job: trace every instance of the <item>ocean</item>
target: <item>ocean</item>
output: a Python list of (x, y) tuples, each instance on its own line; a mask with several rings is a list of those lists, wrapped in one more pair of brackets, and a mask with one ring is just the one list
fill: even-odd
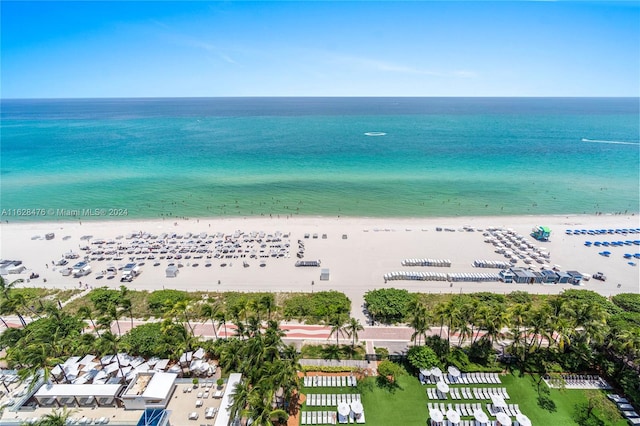
[(20, 221), (252, 216), (272, 215), (398, 217), (480, 216), (636, 212), (640, 211), (640, 115), (638, 98), (206, 98), (174, 99), (114, 99), (2, 100), (0, 115), (0, 208), (3, 220)]

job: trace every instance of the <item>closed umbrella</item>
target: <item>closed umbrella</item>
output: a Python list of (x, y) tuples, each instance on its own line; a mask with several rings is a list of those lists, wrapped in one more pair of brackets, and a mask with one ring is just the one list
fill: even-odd
[(441, 381), (436, 384), (437, 388), (440, 392), (445, 393), (449, 392), (449, 387), (445, 382)]
[(460, 421), (460, 414), (457, 412), (453, 410), (448, 410), (446, 413), (446, 417), (448, 418), (450, 422), (454, 424), (458, 424)]
[(502, 412), (497, 412), (496, 417), (497, 421), (499, 422), (501, 426), (511, 426), (512, 423), (511, 419), (506, 413)]
[(487, 415), (484, 411), (480, 410), (474, 410), (474, 412), (473, 414), (475, 419), (481, 424), (488, 423), (488, 419), (489, 420)]
[(519, 413), (517, 414), (516, 415), (516, 419), (521, 426), (531, 426), (531, 422), (529, 418), (526, 416), (520, 413)]

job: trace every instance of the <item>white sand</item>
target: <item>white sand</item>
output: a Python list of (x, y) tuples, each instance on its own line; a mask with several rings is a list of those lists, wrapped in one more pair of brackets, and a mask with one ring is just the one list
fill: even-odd
[[(75, 251), (88, 243), (79, 238), (84, 235), (107, 239), (140, 231), (152, 233), (232, 233), (237, 230), (290, 233), (291, 258), (267, 258), (265, 267), (260, 267), (257, 259), (245, 259), (251, 266), (244, 268), (241, 259), (212, 259), (213, 267), (205, 268), (206, 259), (181, 261), (184, 265), (177, 278), (165, 278), (165, 270), (168, 260), (160, 260), (161, 266), (154, 267), (152, 261), (147, 261), (140, 276), (126, 284), (129, 288), (149, 290), (171, 288), (186, 290), (239, 291), (271, 291), (275, 292), (337, 290), (346, 293), (353, 303), (353, 315), (362, 318), (361, 307), (365, 291), (377, 288), (394, 287), (419, 292), (459, 292), (490, 291), (502, 293), (521, 290), (538, 293), (556, 293), (573, 286), (567, 285), (533, 285), (494, 283), (457, 283), (422, 281), (391, 281), (385, 285), (382, 275), (394, 271), (495, 272), (499, 270), (473, 268), (472, 263), (474, 259), (505, 260), (503, 256), (494, 252), (495, 247), (484, 242), (483, 232), (462, 232), (463, 225), (478, 228), (499, 227), (510, 228), (532, 240), (528, 235), (534, 225), (546, 225), (552, 229), (551, 242), (535, 244), (544, 247), (552, 254), (548, 263), (561, 265), (562, 270), (576, 270), (589, 275), (601, 270), (608, 277), (606, 282), (591, 280), (579, 288), (594, 290), (606, 296), (622, 292), (640, 292), (638, 266), (628, 265), (623, 253), (640, 253), (640, 246), (606, 247), (584, 247), (584, 241), (640, 240), (640, 234), (618, 235), (565, 235), (565, 229), (593, 229), (640, 228), (640, 218), (636, 216), (520, 216), (512, 217), (423, 218), (415, 219), (391, 218), (250, 218), (183, 220), (178, 222), (157, 220), (149, 221), (28, 223), (0, 224), (0, 258), (23, 261), (28, 270), (26, 274), (12, 275), (6, 279), (27, 278), (32, 271), (40, 274), (40, 278), (25, 282), (24, 286), (77, 288), (79, 280), (92, 286), (118, 288), (121, 284), (119, 280), (96, 279), (97, 273), (109, 264), (124, 265), (129, 255), (121, 261), (92, 262), (93, 273), (80, 279), (63, 276), (50, 265), (71, 249)], [(294, 268), (299, 238), (304, 241), (306, 249), (304, 260), (322, 260), (322, 268), (330, 268), (330, 281), (320, 281), (320, 268)], [(428, 258), (451, 259), (451, 268), (402, 267), (400, 263), (404, 258)], [(437, 226), (456, 229), (456, 232), (436, 232)], [(608, 258), (598, 255), (601, 250), (609, 250), (613, 254)], [(318, 239), (304, 239), (304, 233), (318, 234)], [(49, 232), (55, 232), (54, 240), (45, 240), (44, 235)], [(197, 262), (199, 267), (186, 266)], [(125, 238), (120, 243), (130, 243)], [(222, 269), (221, 263), (229, 264)]]

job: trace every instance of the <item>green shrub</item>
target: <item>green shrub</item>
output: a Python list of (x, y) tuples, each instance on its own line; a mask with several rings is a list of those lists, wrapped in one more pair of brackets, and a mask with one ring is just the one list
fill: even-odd
[(640, 294), (630, 293), (622, 293), (612, 297), (612, 302), (617, 306), (626, 311), (631, 312), (640, 313)]
[(187, 292), (176, 290), (158, 290), (152, 292), (149, 296), (148, 301), (148, 305), (153, 314), (157, 316), (161, 316), (165, 313), (178, 302), (189, 299), (189, 296)]
[(373, 290), (366, 292), (364, 298), (367, 305), (367, 309), (375, 320), (385, 323), (396, 323), (406, 320), (409, 310), (410, 305), (415, 301), (417, 296), (403, 289), (388, 288), (384, 289)]

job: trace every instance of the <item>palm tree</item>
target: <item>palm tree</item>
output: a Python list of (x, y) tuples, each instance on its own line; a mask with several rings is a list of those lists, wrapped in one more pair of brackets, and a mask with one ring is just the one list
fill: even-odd
[(248, 403), (248, 399), (251, 387), (248, 381), (244, 380), (236, 384), (234, 389), (230, 396), (232, 400), (231, 406), (229, 408), (230, 413), (230, 417), (232, 420), (237, 418), (243, 415), (243, 412)]
[(329, 338), (335, 334), (336, 338), (336, 345), (339, 346), (339, 335), (342, 335), (344, 338), (344, 328), (345, 322), (344, 318), (340, 315), (334, 315), (329, 321), (329, 325), (331, 328)]
[(67, 424), (67, 420), (72, 412), (67, 407), (63, 407), (62, 410), (55, 409), (50, 413), (45, 415), (38, 421), (34, 424), (38, 426), (63, 426)]
[(97, 329), (97, 327), (95, 322), (94, 322), (92, 309), (88, 306), (84, 305), (86, 306), (81, 306), (78, 310), (77, 314), (82, 320), (86, 320), (87, 318), (91, 323), (93, 329), (99, 338), (100, 334), (98, 327)]
[(131, 329), (135, 328), (134, 327), (133, 313), (132, 306), (132, 302), (130, 298), (126, 298), (122, 297), (119, 301), (119, 306), (121, 307), (121, 311), (122, 313), (126, 312), (129, 315), (130, 319)]
[(218, 339), (217, 331), (214, 320), (217, 316), (220, 310), (220, 306), (216, 303), (212, 304), (207, 303), (202, 305), (201, 310), (201, 314), (206, 318), (210, 320), (213, 328), (214, 335), (216, 340)]
[(17, 315), (23, 327), (26, 327), (26, 322), (20, 312), (20, 308), (24, 305), (24, 299), (21, 294), (17, 294), (13, 291), (16, 285), (23, 282), (23, 279), (18, 279), (8, 283), (1, 275), (0, 277), (0, 314), (13, 314)]
[(412, 342), (418, 341), (418, 345), (420, 345), (422, 337), (426, 338), (426, 334), (429, 329), (429, 314), (427, 309), (425, 305), (419, 301), (417, 299), (409, 309), (410, 309), (411, 314), (409, 322), (409, 326), (415, 329), (411, 337)]
[(354, 348), (356, 343), (358, 340), (358, 332), (364, 330), (364, 328), (358, 319), (351, 317), (344, 328), (347, 334), (352, 340), (352, 348)]
[(276, 306), (275, 303), (275, 299), (273, 294), (269, 293), (262, 296), (259, 301), (259, 306), (260, 304), (261, 308), (267, 311), (267, 321), (271, 321), (271, 315), (273, 310)]
[(117, 306), (114, 304), (110, 304), (107, 309), (106, 316), (110, 318), (111, 321), (115, 321), (117, 326), (118, 334), (119, 338), (121, 335), (121, 329), (119, 324), (119, 320), (121, 316), (121, 312), (119, 311)]
[(225, 338), (228, 338), (226, 323), (227, 315), (224, 309), (222, 308), (215, 314), (215, 318), (218, 323), (223, 325), (225, 336)]

